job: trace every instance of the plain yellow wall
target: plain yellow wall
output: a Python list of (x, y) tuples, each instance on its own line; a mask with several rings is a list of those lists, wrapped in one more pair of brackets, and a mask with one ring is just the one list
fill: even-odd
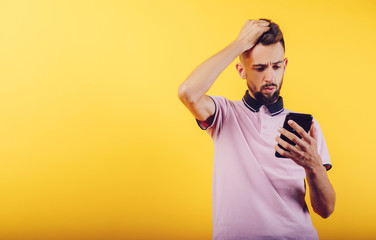
[[(337, 203), (335, 213), (325, 220), (312, 213), (313, 221), (321, 239), (359, 239), (376, 238), (375, 222), (376, 182), (375, 135), (376, 5), (375, 1), (249, 1), (202, 1), (198, 0), (174, 1), (85, 1), (81, 0), (55, 1), (1, 0), (0, 8), (0, 239), (210, 239), (212, 230), (211, 193), (213, 145), (209, 136), (198, 128), (193, 118), (177, 98), (177, 88), (195, 67), (233, 41), (247, 19), (265, 17), (279, 23), (285, 35), (286, 55), (289, 59), (282, 93), (287, 109), (310, 113), (318, 120), (325, 134), (333, 165), (329, 175), (337, 193)], [(222, 74), (209, 93), (239, 100), (246, 89), (245, 83), (237, 75), (234, 62)]]

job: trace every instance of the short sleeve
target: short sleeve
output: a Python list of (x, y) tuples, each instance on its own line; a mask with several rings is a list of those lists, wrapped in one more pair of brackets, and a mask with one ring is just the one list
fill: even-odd
[(326, 168), (327, 171), (331, 169), (332, 167), (332, 166), (329, 153), (323, 133), (319, 124), (315, 119), (313, 119), (314, 125), (316, 129), (317, 141), (318, 152), (322, 160), (323, 164)]
[(199, 126), (202, 130), (205, 130), (213, 137), (219, 134), (220, 130), (220, 129), (227, 114), (229, 106), (229, 100), (221, 96), (209, 96), (213, 101), (215, 105), (215, 113), (206, 120), (204, 121), (196, 120)]

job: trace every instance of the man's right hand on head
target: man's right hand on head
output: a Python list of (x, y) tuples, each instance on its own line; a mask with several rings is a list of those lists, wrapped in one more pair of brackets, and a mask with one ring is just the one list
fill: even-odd
[(245, 51), (252, 48), (256, 43), (262, 34), (270, 29), (269, 24), (269, 22), (264, 20), (247, 20), (245, 24), (243, 26), (238, 36), (235, 41), (239, 43)]
[(235, 41), (231, 42), (228, 46), (205, 61), (196, 68), (194, 70), (183, 83), (179, 86), (178, 93), (179, 98), (194, 116), (197, 120), (204, 121), (214, 114), (216, 109), (216, 106), (213, 100), (206, 94), (218, 77), (233, 61), (237, 57), (243, 52), (251, 48), (255, 45), (262, 34), (270, 29), (268, 21), (262, 20), (248, 20), (244, 25)]

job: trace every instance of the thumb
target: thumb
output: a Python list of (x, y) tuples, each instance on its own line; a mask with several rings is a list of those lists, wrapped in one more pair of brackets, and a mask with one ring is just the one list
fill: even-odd
[(313, 120), (310, 128), (310, 136), (316, 140), (317, 140), (316, 128), (315, 128)]

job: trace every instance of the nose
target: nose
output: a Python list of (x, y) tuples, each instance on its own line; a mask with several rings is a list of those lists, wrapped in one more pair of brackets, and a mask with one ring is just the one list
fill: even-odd
[(271, 65), (270, 64), (267, 68), (266, 72), (265, 73), (264, 80), (267, 82), (274, 82), (275, 80), (275, 78), (273, 70)]

